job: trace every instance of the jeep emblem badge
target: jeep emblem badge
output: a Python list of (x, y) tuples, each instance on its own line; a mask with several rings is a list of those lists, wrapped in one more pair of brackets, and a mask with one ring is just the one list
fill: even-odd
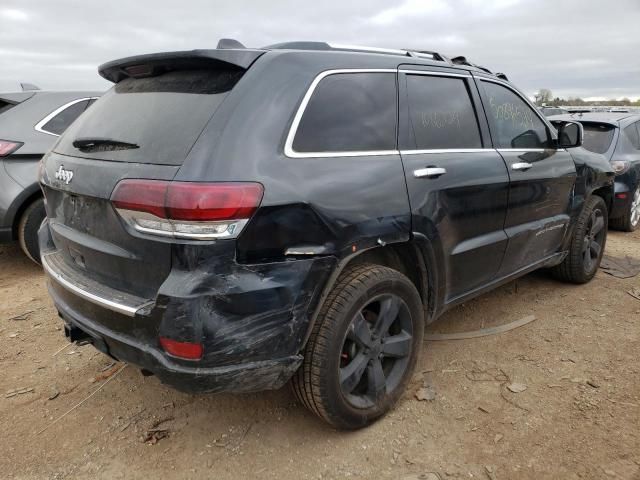
[(70, 183), (72, 179), (74, 174), (73, 171), (69, 170), (65, 170), (63, 165), (60, 165), (58, 170), (57, 170), (55, 174), (55, 178), (62, 181), (66, 184)]

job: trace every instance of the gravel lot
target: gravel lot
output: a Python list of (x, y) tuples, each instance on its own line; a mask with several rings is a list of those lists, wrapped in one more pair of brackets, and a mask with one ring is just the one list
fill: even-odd
[[(501, 335), (460, 341), (426, 342), (414, 381), (396, 410), (369, 429), (348, 434), (330, 429), (297, 404), (288, 389), (245, 396), (181, 394), (162, 385), (153, 377), (144, 377), (132, 366), (123, 367), (89, 346), (67, 346), (61, 323), (49, 299), (42, 271), (24, 257), (15, 246), (0, 249), (0, 478), (180, 479), (191, 478), (329, 479), (334, 478), (429, 479), (536, 479), (613, 478), (640, 479), (640, 302), (626, 292), (640, 286), (640, 276), (622, 281), (600, 271), (594, 281), (582, 287), (552, 281), (544, 272), (535, 273), (452, 310), (429, 328), (429, 332), (451, 333), (504, 324), (534, 314), (536, 321)], [(640, 258), (640, 234), (610, 233), (607, 254)], [(433, 400), (418, 401), (415, 394), (424, 384), (436, 393)], [(100, 388), (98, 392), (57, 422), (59, 417)], [(515, 383), (527, 388), (517, 393), (508, 390)]]

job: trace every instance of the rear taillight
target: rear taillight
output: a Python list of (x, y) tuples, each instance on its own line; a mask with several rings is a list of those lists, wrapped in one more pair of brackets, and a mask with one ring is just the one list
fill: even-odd
[(138, 232), (175, 238), (203, 240), (237, 237), (260, 204), (263, 194), (263, 186), (258, 183), (232, 182), (208, 183), (128, 179), (118, 183), (111, 196), (111, 200), (121, 217)]
[(0, 140), (0, 157), (4, 157), (9, 155), (13, 153), (24, 144), (21, 142), (17, 142), (2, 140)]
[(630, 169), (631, 163), (627, 161), (612, 161), (611, 164), (613, 170), (616, 176), (621, 175), (625, 173)]

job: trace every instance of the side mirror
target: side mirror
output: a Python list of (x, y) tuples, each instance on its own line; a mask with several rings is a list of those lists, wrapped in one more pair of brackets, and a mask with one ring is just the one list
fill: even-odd
[(581, 123), (569, 121), (565, 122), (558, 126), (558, 148), (572, 148), (581, 146), (583, 144), (584, 136), (584, 129)]

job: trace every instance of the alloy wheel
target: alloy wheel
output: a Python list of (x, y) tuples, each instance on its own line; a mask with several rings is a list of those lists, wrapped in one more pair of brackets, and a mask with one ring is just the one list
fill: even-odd
[(606, 233), (604, 215), (600, 209), (594, 209), (590, 216), (589, 221), (583, 242), (582, 255), (583, 253), (583, 265), (586, 272), (592, 272), (602, 252), (603, 243)]
[(630, 222), (632, 227), (636, 227), (640, 221), (640, 187), (638, 187), (635, 192), (632, 202), (630, 210)]
[(341, 352), (339, 378), (341, 391), (348, 403), (357, 408), (369, 408), (376, 405), (399, 385), (408, 366), (412, 347), (413, 333), (413, 324), (409, 308), (401, 298), (392, 294), (384, 294), (371, 300), (356, 313), (348, 328)]

